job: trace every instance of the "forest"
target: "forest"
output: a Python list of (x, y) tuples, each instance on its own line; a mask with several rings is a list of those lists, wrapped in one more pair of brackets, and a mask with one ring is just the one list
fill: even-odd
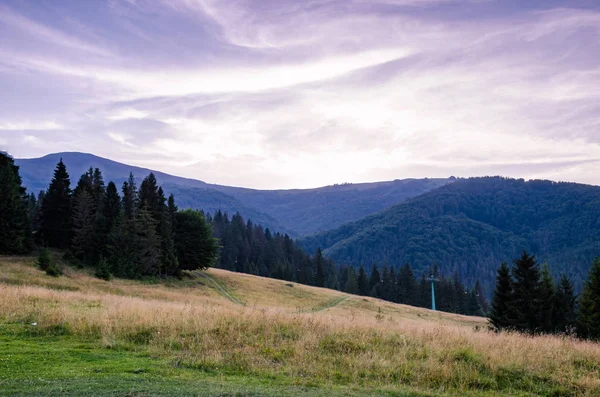
[(120, 192), (115, 183), (104, 181), (101, 170), (91, 168), (82, 175), (72, 190), (69, 172), (62, 160), (58, 162), (48, 188), (36, 194), (23, 188), (18, 168), (10, 156), (1, 153), (1, 179), (4, 187), (1, 212), (3, 237), (0, 254), (26, 254), (37, 248), (40, 252), (39, 266), (50, 275), (59, 275), (60, 271), (54, 264), (48, 248), (64, 252), (64, 258), (73, 265), (92, 268), (97, 276), (108, 280), (112, 277), (133, 278), (182, 276), (183, 272), (215, 266), (232, 271), (248, 273), (343, 291), (416, 306), (431, 307), (430, 283), (426, 278), (432, 274), (436, 279), (438, 310), (480, 316), (488, 310), (479, 282), (469, 287), (465, 286), (456, 273), (451, 278), (444, 276), (435, 265), (427, 272), (415, 275), (409, 263), (398, 266), (372, 264), (369, 268), (342, 265), (324, 257), (320, 249), (311, 256), (289, 235), (271, 231), (244, 219), (238, 212), (232, 216), (219, 211), (212, 215), (193, 209), (179, 210), (174, 195), (166, 196), (151, 172), (138, 187), (133, 173), (122, 185)]
[(549, 181), (486, 177), (480, 178), (459, 179), (452, 183), (426, 193), (377, 214), (301, 240), (302, 245), (312, 253), (320, 246), (325, 255), (337, 261), (356, 265), (377, 262), (402, 263), (408, 260), (417, 272), (427, 272), (432, 263), (437, 263), (442, 272), (449, 274), (456, 272), (468, 284), (474, 284), (479, 278), (487, 298), (493, 293), (496, 270), (501, 262), (513, 260), (524, 250), (535, 253), (556, 274), (565, 273), (571, 278), (577, 291), (581, 291), (591, 263), (600, 253), (600, 187), (573, 183), (558, 183)]
[(577, 335), (582, 338), (600, 340), (600, 259), (596, 257), (594, 261), (580, 296), (576, 295), (571, 281), (564, 272), (556, 281), (545, 263), (541, 267), (534, 256), (524, 251), (520, 257), (514, 260), (512, 268), (504, 261), (497, 272), (496, 285), (489, 314), (491, 328), (497, 331), (515, 331), (532, 334), (556, 334)]

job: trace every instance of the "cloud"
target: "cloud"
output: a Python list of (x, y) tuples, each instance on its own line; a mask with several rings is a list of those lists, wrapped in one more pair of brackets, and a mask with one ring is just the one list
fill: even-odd
[[(456, 2), (439, 0), (263, 1), (174, 0), (125, 2), (114, 0), (95, 20), (70, 8), (65, 16), (82, 24), (64, 25), (15, 6), (0, 21), (31, 39), (18, 41), (16, 34), (0, 40), (0, 82), (8, 89), (0, 97), (6, 105), (0, 112), (0, 141), (18, 156), (42, 155), (50, 151), (80, 150), (215, 183), (264, 188), (309, 187), (326, 184), (403, 178), (501, 174), (525, 178), (540, 177), (600, 184), (600, 178), (594, 170), (600, 160), (600, 29), (600, 13), (596, 9), (507, 6), (491, 1)], [(39, 41), (62, 48), (54, 53), (39, 49)], [(99, 35), (101, 44), (88, 47), (92, 36)]]

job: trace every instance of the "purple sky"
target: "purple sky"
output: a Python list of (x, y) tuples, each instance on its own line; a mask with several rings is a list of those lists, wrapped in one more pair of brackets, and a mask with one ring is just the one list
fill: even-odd
[(312, 187), (336, 183), (386, 180), (399, 178), (492, 175), (563, 180), (600, 184), (600, 1), (440, 0), (94, 0), (0, 1), (0, 147), (17, 157), (35, 157), (58, 151), (81, 151), (214, 183), (261, 188)]

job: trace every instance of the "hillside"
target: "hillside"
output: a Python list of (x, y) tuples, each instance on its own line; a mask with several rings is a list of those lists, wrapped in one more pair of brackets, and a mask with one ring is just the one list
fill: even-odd
[(408, 261), (418, 271), (425, 271), (436, 262), (443, 272), (450, 274), (456, 270), (467, 283), (473, 283), (480, 277), (488, 295), (493, 285), (496, 271), (502, 261), (509, 262), (525, 249), (536, 254), (540, 261), (546, 260), (554, 273), (567, 272), (579, 286), (586, 276), (594, 257), (600, 254), (600, 187), (570, 183), (556, 183), (548, 181), (528, 181), (492, 177), (461, 180), (432, 191), (357, 222), (346, 224), (335, 229), (306, 238), (302, 243), (311, 250), (322, 247), (326, 255), (341, 263), (368, 264), (375, 262), (398, 265)]
[(64, 268), (65, 275), (58, 278), (48, 277), (36, 268), (32, 257), (0, 257), (0, 394), (73, 395), (219, 396), (242, 395), (265, 396), (341, 396), (382, 395), (413, 396), (452, 395), (476, 396), (569, 395), (592, 396), (600, 392), (597, 363), (600, 359), (600, 345), (567, 338), (545, 336), (533, 338), (514, 334), (497, 334), (486, 331), (486, 320), (419, 309), (302, 285), (213, 269), (160, 283), (119, 280), (103, 281), (89, 276), (85, 270)]
[(119, 185), (126, 180), (131, 171), (138, 179), (154, 172), (158, 181), (168, 193), (172, 193), (177, 197), (179, 206), (200, 209), (213, 213), (218, 209), (233, 214), (238, 211), (247, 219), (277, 231), (286, 232), (293, 236), (300, 236), (333, 228), (346, 222), (353, 221), (378, 212), (408, 199), (453, 181), (449, 179), (410, 179), (385, 182), (357, 184), (343, 184), (314, 189), (296, 190), (258, 190), (209, 184), (202, 181), (174, 176), (160, 172), (124, 164), (84, 153), (58, 153), (35, 159), (16, 159), (15, 163), (19, 166), (24, 185), (31, 191), (36, 192), (47, 187), (56, 164), (62, 157), (70, 173), (73, 184), (90, 166), (100, 168), (106, 180), (111, 180)]

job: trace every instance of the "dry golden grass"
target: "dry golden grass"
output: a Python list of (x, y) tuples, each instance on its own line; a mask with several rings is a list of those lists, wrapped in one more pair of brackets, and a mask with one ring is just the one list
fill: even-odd
[(486, 319), (440, 313), (332, 291), (212, 269), (208, 273), (229, 289), (244, 305), (234, 303), (192, 278), (172, 286), (142, 284), (138, 282), (119, 280), (105, 282), (73, 270), (58, 279), (49, 278), (33, 267), (33, 259), (23, 263), (23, 258), (0, 258), (0, 323), (37, 322), (32, 332), (44, 334), (63, 333), (96, 339), (109, 348), (144, 346), (156, 355), (171, 358), (176, 365), (211, 371), (230, 371), (266, 376), (285, 376), (300, 384), (341, 384), (388, 389), (404, 385), (426, 390), (504, 395), (519, 393), (594, 396), (600, 395), (600, 345), (564, 337), (546, 336), (532, 337), (516, 334), (496, 334), (486, 331)]

